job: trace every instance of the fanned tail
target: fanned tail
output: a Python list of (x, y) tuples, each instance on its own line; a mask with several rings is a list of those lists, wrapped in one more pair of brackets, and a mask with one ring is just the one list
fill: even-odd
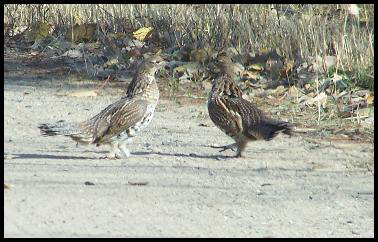
[(263, 138), (268, 141), (272, 139), (276, 136), (281, 132), (287, 135), (291, 136), (293, 128), (293, 124), (292, 124), (288, 122), (272, 120), (270, 120), (263, 122), (258, 128), (258, 129)]
[(69, 136), (82, 133), (81, 132), (81, 131), (78, 123), (67, 123), (63, 121), (59, 121), (56, 123), (51, 123), (41, 124), (37, 127), (41, 130), (40, 131), (43, 136), (51, 136), (60, 135)]

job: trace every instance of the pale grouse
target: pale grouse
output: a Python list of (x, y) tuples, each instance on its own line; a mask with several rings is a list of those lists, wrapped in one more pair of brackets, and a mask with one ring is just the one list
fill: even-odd
[(70, 123), (62, 122), (43, 124), (39, 126), (42, 135), (47, 136), (61, 135), (68, 136), (79, 143), (84, 144), (108, 144), (112, 146), (112, 149), (107, 157), (110, 158), (117, 158), (128, 157), (130, 153), (126, 146), (136, 134), (140, 130), (146, 127), (150, 122), (153, 116), (155, 108), (158, 102), (159, 96), (159, 92), (155, 78), (155, 72), (166, 63), (160, 56), (155, 55), (146, 59), (140, 66), (135, 76), (132, 80), (128, 87), (126, 95), (116, 102), (108, 106), (98, 114), (86, 121), (78, 123)]
[(268, 117), (252, 103), (242, 98), (242, 92), (238, 85), (233, 81), (234, 73), (231, 67), (232, 63), (232, 59), (222, 52), (216, 57), (215, 64), (220, 71), (220, 75), (212, 81), (212, 88), (209, 94), (208, 103), (208, 109), (209, 115), (214, 124), (230, 137), (234, 139), (236, 143), (224, 146), (213, 148), (224, 148), (220, 151), (237, 148), (237, 152), (236, 157), (241, 157), (242, 152), (249, 141), (258, 140), (262, 139), (267, 141), (272, 139), (281, 131), (287, 135), (291, 135), (292, 128), (292, 124), (283, 121), (279, 121)]

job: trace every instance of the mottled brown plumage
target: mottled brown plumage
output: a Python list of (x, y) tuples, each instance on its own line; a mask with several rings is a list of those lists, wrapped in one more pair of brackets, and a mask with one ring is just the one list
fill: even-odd
[(49, 124), (41, 124), (39, 127), (43, 136), (63, 135), (68, 136), (79, 143), (86, 144), (96, 144), (97, 146), (103, 144), (111, 144), (112, 150), (108, 156), (110, 158), (116, 158), (127, 157), (131, 154), (126, 147), (127, 143), (130, 143), (132, 138), (140, 130), (146, 127), (150, 122), (153, 116), (159, 97), (159, 92), (155, 78), (155, 72), (166, 63), (160, 56), (156, 55), (145, 60), (138, 69), (137, 73), (129, 85), (127, 91), (126, 95), (119, 100), (107, 107), (98, 114), (86, 121), (79, 123), (72, 123), (60, 122)]
[(208, 107), (209, 116), (216, 126), (229, 136), (234, 139), (236, 143), (216, 148), (224, 148), (220, 151), (237, 148), (237, 152), (236, 157), (241, 157), (242, 152), (249, 141), (258, 140), (270, 140), (273, 138), (280, 132), (291, 135), (292, 125), (290, 123), (273, 119), (267, 116), (252, 103), (242, 98), (242, 92), (237, 84), (233, 80), (233, 73), (230, 64), (232, 64), (232, 60), (227, 56), (221, 52), (216, 59), (215, 64), (220, 70), (220, 75), (212, 81), (212, 88), (209, 94)]

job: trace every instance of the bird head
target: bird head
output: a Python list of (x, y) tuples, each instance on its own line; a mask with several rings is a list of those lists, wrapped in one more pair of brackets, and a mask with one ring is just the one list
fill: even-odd
[(214, 57), (211, 63), (208, 67), (209, 74), (210, 72), (212, 76), (218, 77), (224, 75), (228, 75), (233, 76), (232, 65), (233, 64), (232, 60), (226, 53), (222, 51), (223, 52), (218, 53), (218, 55)]
[(232, 59), (224, 52), (220, 52), (216, 57), (215, 61), (214, 62), (215, 65), (219, 67), (224, 67), (225, 65), (232, 64)]
[(159, 68), (167, 64), (167, 62), (159, 55), (154, 55), (146, 59), (146, 63), (148, 63), (150, 65), (155, 66)]
[(143, 72), (147, 72), (151, 75), (154, 75), (156, 71), (167, 64), (167, 62), (159, 55), (153, 55), (151, 56), (146, 58), (144, 61), (143, 67), (141, 67), (141, 69)]

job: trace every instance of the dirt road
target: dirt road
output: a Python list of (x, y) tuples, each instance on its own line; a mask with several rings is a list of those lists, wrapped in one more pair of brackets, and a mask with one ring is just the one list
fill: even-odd
[(309, 142), (299, 135), (290, 138), (280, 136), (270, 142), (251, 142), (244, 153), (245, 158), (236, 159), (227, 157), (235, 154), (231, 151), (221, 153), (208, 146), (212, 144), (228, 144), (233, 142), (213, 125), (207, 115), (206, 101), (180, 105), (173, 101), (161, 100), (150, 126), (136, 137), (129, 147), (132, 155), (129, 159), (113, 160), (97, 159), (107, 154), (107, 146), (76, 146), (74, 142), (64, 137), (42, 137), (37, 128), (38, 123), (61, 120), (80, 121), (92, 116), (112, 102), (118, 99), (121, 93), (119, 89), (107, 89), (98, 97), (79, 97), (64, 95), (80, 90), (93, 90), (93, 85), (80, 85), (46, 80), (30, 79), (20, 80), (9, 75), (5, 78), (4, 155), (4, 182), (11, 187), (4, 190), (4, 237), (219, 237), (374, 237), (373, 173), (359, 167), (360, 162), (372, 162), (374, 151), (372, 144), (321, 142)]

